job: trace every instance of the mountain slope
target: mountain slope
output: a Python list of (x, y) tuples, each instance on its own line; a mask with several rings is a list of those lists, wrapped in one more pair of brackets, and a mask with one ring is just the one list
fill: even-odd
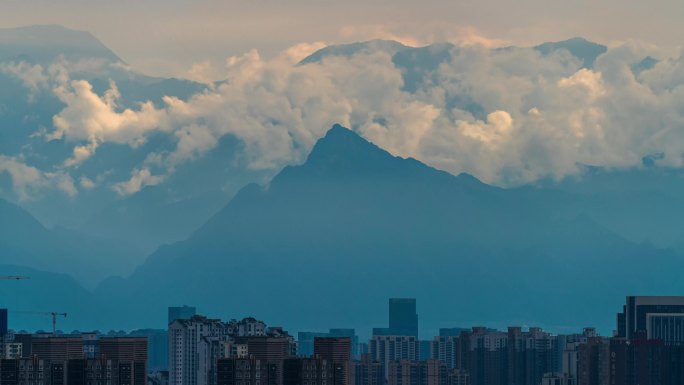
[(49, 65), (61, 56), (74, 60), (99, 59), (114, 63), (122, 61), (119, 57), (88, 32), (69, 29), (58, 25), (37, 25), (28, 27), (12, 28), (0, 28), (0, 61), (26, 61), (37, 64)]
[(0, 308), (9, 308), (9, 328), (16, 330), (27, 330), (31, 331), (40, 330), (51, 331), (51, 320), (49, 315), (39, 313), (54, 312), (66, 312), (68, 316), (58, 320), (57, 328), (69, 332), (75, 329), (88, 330), (106, 323), (105, 319), (100, 318), (97, 309), (98, 303), (93, 300), (92, 293), (86, 290), (72, 278), (65, 274), (57, 274), (15, 265), (0, 263), (0, 275), (18, 275), (31, 277), (27, 280), (17, 281), (0, 281)]
[(104, 238), (90, 237), (74, 231), (62, 228), (47, 229), (26, 211), (15, 205), (0, 199), (0, 264), (13, 264), (52, 272), (69, 274), (86, 286), (93, 287), (101, 280), (111, 275), (126, 275), (134, 265), (131, 260), (140, 260), (137, 249), (116, 241)]
[[(567, 201), (564, 194), (532, 189), (505, 190), (489, 186), (468, 175), (453, 176), (411, 159), (397, 158), (338, 125), (317, 143), (304, 165), (284, 168), (267, 186), (250, 185), (186, 241), (161, 248), (126, 281), (111, 281), (99, 288), (97, 295), (132, 305), (139, 314), (155, 319), (163, 315), (163, 307), (173, 302), (190, 302), (212, 314), (224, 314), (228, 311), (259, 314), (278, 323), (320, 327), (330, 320), (362, 328), (381, 324), (385, 313), (377, 308), (390, 296), (417, 296), (421, 304), (424, 325), (435, 328), (440, 319), (458, 323), (511, 322), (539, 324), (552, 327), (579, 326), (600, 319), (599, 326), (607, 329), (612, 323), (612, 311), (608, 310), (628, 292), (672, 292), (680, 287), (673, 269), (681, 264), (678, 256), (671, 252), (633, 244), (595, 223), (591, 218), (561, 209)], [(648, 258), (649, 264), (638, 269), (632, 268)]]
[(362, 52), (384, 52), (393, 55), (404, 50), (411, 49), (411, 47), (406, 46), (398, 42), (390, 40), (382, 40), (378, 39), (376, 40), (346, 44), (334, 45), (328, 46), (317, 51), (302, 60), (299, 64), (317, 63), (328, 57), (340, 56), (349, 57)]
[[(121, 96), (117, 103), (120, 110), (127, 108), (138, 109), (141, 102), (151, 101), (160, 107), (164, 96), (173, 96), (184, 100), (205, 89), (206, 85), (180, 79), (150, 77), (139, 73), (124, 64), (123, 60), (88, 32), (78, 31), (55, 25), (39, 25), (29, 27), (0, 29), (0, 154), (7, 157), (21, 157), (23, 162), (46, 172), (52, 171), (72, 155), (75, 143), (68, 140), (46, 140), (40, 132), (53, 130), (53, 117), (65, 107), (53, 92), (54, 88), (48, 68), (54, 64), (64, 65), (68, 70), (70, 79), (88, 80), (98, 95), (104, 95), (114, 79)], [(49, 227), (57, 225), (76, 229), (95, 215), (119, 202), (121, 198), (111, 188), (114, 182), (100, 183), (93, 189), (81, 189), (77, 198), (66, 197), (62, 191), (46, 190), (37, 192), (28, 199), (18, 195), (7, 174), (0, 172), (0, 198), (20, 203)], [(171, 151), (177, 143), (174, 139), (154, 137), (141, 146), (133, 147), (106, 143), (99, 147), (97, 156), (82, 165), (72, 176), (77, 182), (80, 174), (94, 180), (105, 174), (113, 181), (123, 181), (131, 178), (131, 171), (151, 152)], [(170, 190), (180, 190), (196, 179), (166, 183)], [(204, 190), (219, 191), (215, 177), (209, 187), (205, 186)], [(123, 238), (126, 233), (106, 234), (107, 238)], [(225, 202), (225, 198), (208, 205), (209, 210)]]

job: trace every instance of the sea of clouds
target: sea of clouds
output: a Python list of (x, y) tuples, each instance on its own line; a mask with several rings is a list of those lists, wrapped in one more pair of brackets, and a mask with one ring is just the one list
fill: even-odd
[[(128, 180), (109, 181), (110, 187), (123, 196), (136, 193), (145, 186), (163, 183), (179, 165), (192, 162), (216, 148), (221, 138), (228, 135), (238, 138), (249, 170), (278, 169), (285, 165), (302, 163), (317, 140), (335, 123), (342, 124), (396, 155), (414, 158), (452, 173), (468, 172), (486, 182), (502, 186), (517, 186), (545, 179), (559, 179), (580, 173), (584, 165), (618, 168), (641, 167), (644, 157), (651, 157), (661, 167), (682, 167), (684, 162), (684, 57), (638, 41), (614, 44), (588, 69), (579, 59), (562, 50), (546, 56), (531, 48), (494, 49), (480, 44), (435, 47), (449, 50), (450, 58), (432, 70), (414, 69), (422, 76), (416, 87), (406, 88), (406, 73), (394, 63), (391, 52), (364, 49), (350, 56), (329, 56), (316, 63), (300, 64), (301, 60), (325, 45), (318, 43), (297, 45), (272, 58), (263, 58), (256, 49), (227, 59), (224, 69), (197, 64), (191, 72), (195, 79), (203, 79), (203, 72), (220, 73), (221, 82), (207, 82), (207, 89), (184, 101), (169, 94), (160, 106), (148, 101), (130, 109), (119, 106), (121, 95), (114, 80), (110, 82), (109, 90), (98, 95), (87, 80), (76, 78), (65, 63), (56, 63), (48, 68), (24, 63), (0, 63), (0, 72), (22, 79), (30, 96), (42, 90), (53, 93), (65, 106), (52, 119), (52, 126), (37, 132), (44, 141), (64, 141), (73, 147), (70, 156), (55, 163), (51, 169), (39, 169), (24, 162), (21, 156), (0, 155), (0, 173), (8, 172), (19, 195), (28, 196), (34, 188), (57, 188), (72, 196), (103, 182), (79, 175), (79, 166), (97, 156), (98, 148), (106, 142), (136, 148), (147, 142), (150, 135), (167, 134), (176, 144), (172, 150), (151, 151), (132, 171)], [(651, 68), (637, 68), (647, 56), (658, 60)]]

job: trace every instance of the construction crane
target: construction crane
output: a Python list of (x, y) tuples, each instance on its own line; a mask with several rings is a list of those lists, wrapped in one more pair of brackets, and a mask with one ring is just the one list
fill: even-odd
[(31, 314), (47, 316), (51, 316), (52, 320), (52, 335), (56, 337), (56, 330), (57, 318), (58, 316), (67, 317), (67, 313), (59, 312), (43, 312), (25, 311), (21, 311), (17, 313), (30, 314)]
[(30, 279), (30, 277), (26, 276), (0, 276), (0, 280), (23, 280)]
[(56, 334), (56, 327), (57, 317), (60, 316), (67, 317), (67, 313), (51, 312), (47, 313), (45, 313), (51, 315), (52, 319), (52, 323), (53, 335), (54, 337)]

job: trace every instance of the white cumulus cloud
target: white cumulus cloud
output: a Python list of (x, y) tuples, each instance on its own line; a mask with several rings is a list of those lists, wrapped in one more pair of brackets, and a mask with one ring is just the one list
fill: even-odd
[[(413, 157), (453, 173), (469, 172), (487, 182), (510, 187), (549, 177), (558, 179), (579, 172), (584, 164), (608, 167), (640, 167), (643, 156), (663, 154), (658, 163), (665, 166), (683, 166), (684, 56), (668, 57), (654, 47), (630, 42), (613, 46), (590, 68), (582, 68), (581, 61), (563, 50), (546, 56), (532, 49), (494, 49), (476, 42), (450, 48), (449, 59), (433, 67), (417, 62), (414, 75), (397, 66), (388, 52), (363, 51), (350, 56), (326, 57), (319, 63), (297, 64), (303, 57), (321, 47), (319, 43), (294, 47), (271, 59), (265, 59), (255, 50), (228, 59), (220, 75), (201, 64), (193, 69), (199, 79), (225, 79), (184, 101), (167, 95), (161, 108), (147, 102), (134, 109), (118, 108), (119, 93), (114, 82), (103, 96), (95, 93), (87, 81), (65, 79), (53, 90), (66, 107), (55, 116), (50, 138), (62, 138), (74, 144), (72, 156), (64, 163), (68, 167), (79, 165), (95, 155), (99, 145), (108, 142), (135, 147), (147, 141), (149, 134), (163, 132), (176, 141), (175, 150), (149, 153), (146, 161), (133, 170), (130, 180), (117, 183), (113, 188), (122, 195), (133, 194), (146, 185), (160, 184), (180, 164), (193, 161), (216, 148), (220, 139), (228, 134), (240, 140), (245, 151), (241, 155), (250, 169), (272, 169), (303, 161), (315, 142), (334, 122), (343, 124), (397, 155)], [(655, 66), (637, 73), (632, 69), (650, 54), (661, 59)], [(409, 89), (405, 81), (410, 75), (422, 77)]]

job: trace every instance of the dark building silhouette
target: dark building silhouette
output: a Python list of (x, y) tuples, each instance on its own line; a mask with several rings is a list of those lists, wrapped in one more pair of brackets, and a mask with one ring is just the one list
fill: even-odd
[(283, 385), (350, 385), (347, 371), (348, 367), (344, 361), (332, 361), (315, 356), (307, 358), (293, 358), (284, 360), (283, 365)]
[(82, 385), (147, 385), (147, 338), (113, 337), (102, 337), (97, 340), (98, 357), (88, 357), (83, 337), (55, 337), (22, 335), (22, 344), (29, 344), (31, 348), (24, 358), (4, 359), (0, 364), (0, 385), (12, 384), (23, 385), (58, 385), (63, 384)]
[(147, 342), (147, 338), (125, 337), (102, 337), (99, 342), (99, 347), (101, 358), (112, 361), (112, 378), (115, 383), (122, 385), (128, 384), (133, 385), (145, 385), (147, 378), (147, 359), (148, 355)]
[(352, 376), (354, 385), (383, 385), (385, 382), (385, 372), (383, 363), (379, 361), (373, 360), (370, 354), (363, 354), (360, 360), (352, 362)]
[(610, 343), (609, 339), (600, 337), (589, 337), (586, 341), (579, 345), (577, 357), (577, 376), (576, 380), (578, 384), (589, 385), (608, 385), (610, 382), (611, 369), (610, 371)]
[(271, 362), (267, 360), (260, 360), (253, 357), (247, 358), (240, 358), (234, 357), (232, 358), (223, 358), (218, 360), (217, 365), (217, 385), (282, 385), (282, 380), (280, 370), (283, 362)]
[(122, 384), (131, 384), (130, 381), (117, 382), (113, 379), (112, 372), (112, 364), (110, 360), (100, 359), (83, 359), (79, 360), (69, 360), (66, 367), (66, 383), (69, 385), (106, 385), (114, 383)]
[(471, 329), (463, 328), (440, 328), (439, 331), (439, 336), (442, 337), (455, 337), (459, 336), (461, 332), (468, 331)]
[(314, 340), (314, 355), (326, 360), (339, 361), (350, 361), (352, 357), (351, 354), (351, 339), (347, 337), (316, 337)]
[(0, 338), (4, 338), (8, 331), (8, 310), (3, 308), (4, 309), (0, 309)]
[(235, 339), (236, 343), (247, 345), (249, 355), (260, 360), (280, 361), (293, 356), (291, 349), (291, 344), (289, 339), (285, 337), (277, 337), (257, 336), (255, 337), (241, 337)]
[(352, 358), (359, 358), (359, 341), (355, 329), (349, 328), (332, 328), (327, 332), (299, 332), (297, 340), (297, 356), (310, 356), (314, 354), (314, 338), (319, 337), (348, 337), (351, 341), (351, 350)]
[(667, 345), (659, 340), (636, 339), (628, 340), (621, 338), (613, 338), (610, 342), (610, 385), (657, 385), (684, 384), (684, 346)]
[(391, 298), (389, 301), (389, 328), (392, 335), (403, 335), (418, 336), (418, 316), (416, 310), (416, 299), (410, 298)]
[(356, 333), (355, 329), (349, 328), (331, 328), (328, 333), (327, 337), (348, 337), (351, 341), (351, 354), (353, 358), (357, 358), (359, 355), (359, 344), (358, 337)]
[[(268, 369), (269, 383), (282, 384), (282, 372), (284, 360), (290, 358), (294, 357), (291, 341), (286, 337), (253, 336), (255, 337), (240, 337), (235, 339), (235, 344), (246, 345), (250, 359), (255, 359), (257, 365), (267, 365)], [(238, 361), (239, 365), (236, 367), (240, 369), (240, 365), (250, 366), (246, 361)], [(261, 385), (265, 385), (262, 380)], [(217, 376), (219, 371), (217, 367)]]
[(684, 343), (684, 333), (674, 331), (684, 325), (684, 296), (628, 296), (622, 312), (617, 315), (617, 336), (628, 339), (641, 338), (644, 334), (647, 339), (659, 339), (668, 344), (677, 344)]
[(411, 336), (418, 337), (418, 316), (416, 310), (416, 300), (412, 298), (391, 298), (389, 301), (389, 328), (373, 328), (373, 335), (378, 335)]
[(314, 358), (324, 360), (329, 367), (335, 377), (336, 384), (345, 385), (350, 384), (351, 378), (352, 340), (348, 337), (316, 337), (314, 340)]
[[(539, 385), (546, 373), (559, 372), (562, 368), (562, 350), (559, 346), (557, 337), (534, 327), (524, 332), (520, 327), (509, 327), (507, 332), (497, 331), (491, 331), (483, 327), (474, 327), (472, 331), (464, 332), (458, 337), (441, 337), (433, 342), (433, 351), (442, 355), (434, 358), (440, 358), (446, 367), (453, 370), (459, 370), (458, 381), (468, 381), (474, 385)], [(443, 343), (445, 347), (439, 347)], [(453, 368), (448, 367), (453, 364)]]
[(449, 380), (447, 366), (437, 360), (419, 361), (401, 360), (399, 361), (392, 361), (389, 366), (389, 372), (387, 373), (388, 385), (447, 385)]
[(557, 347), (557, 338), (539, 328), (532, 327), (524, 333), (520, 327), (509, 327), (508, 330), (506, 344), (508, 371), (507, 376), (509, 383), (513, 384), (528, 385), (538, 385), (543, 377), (545, 373), (551, 373), (560, 371), (560, 356)]
[(37, 337), (35, 336), (31, 338), (31, 344), (30, 355), (39, 359), (50, 362), (60, 362), (72, 359), (84, 359), (83, 342), (80, 337)]

